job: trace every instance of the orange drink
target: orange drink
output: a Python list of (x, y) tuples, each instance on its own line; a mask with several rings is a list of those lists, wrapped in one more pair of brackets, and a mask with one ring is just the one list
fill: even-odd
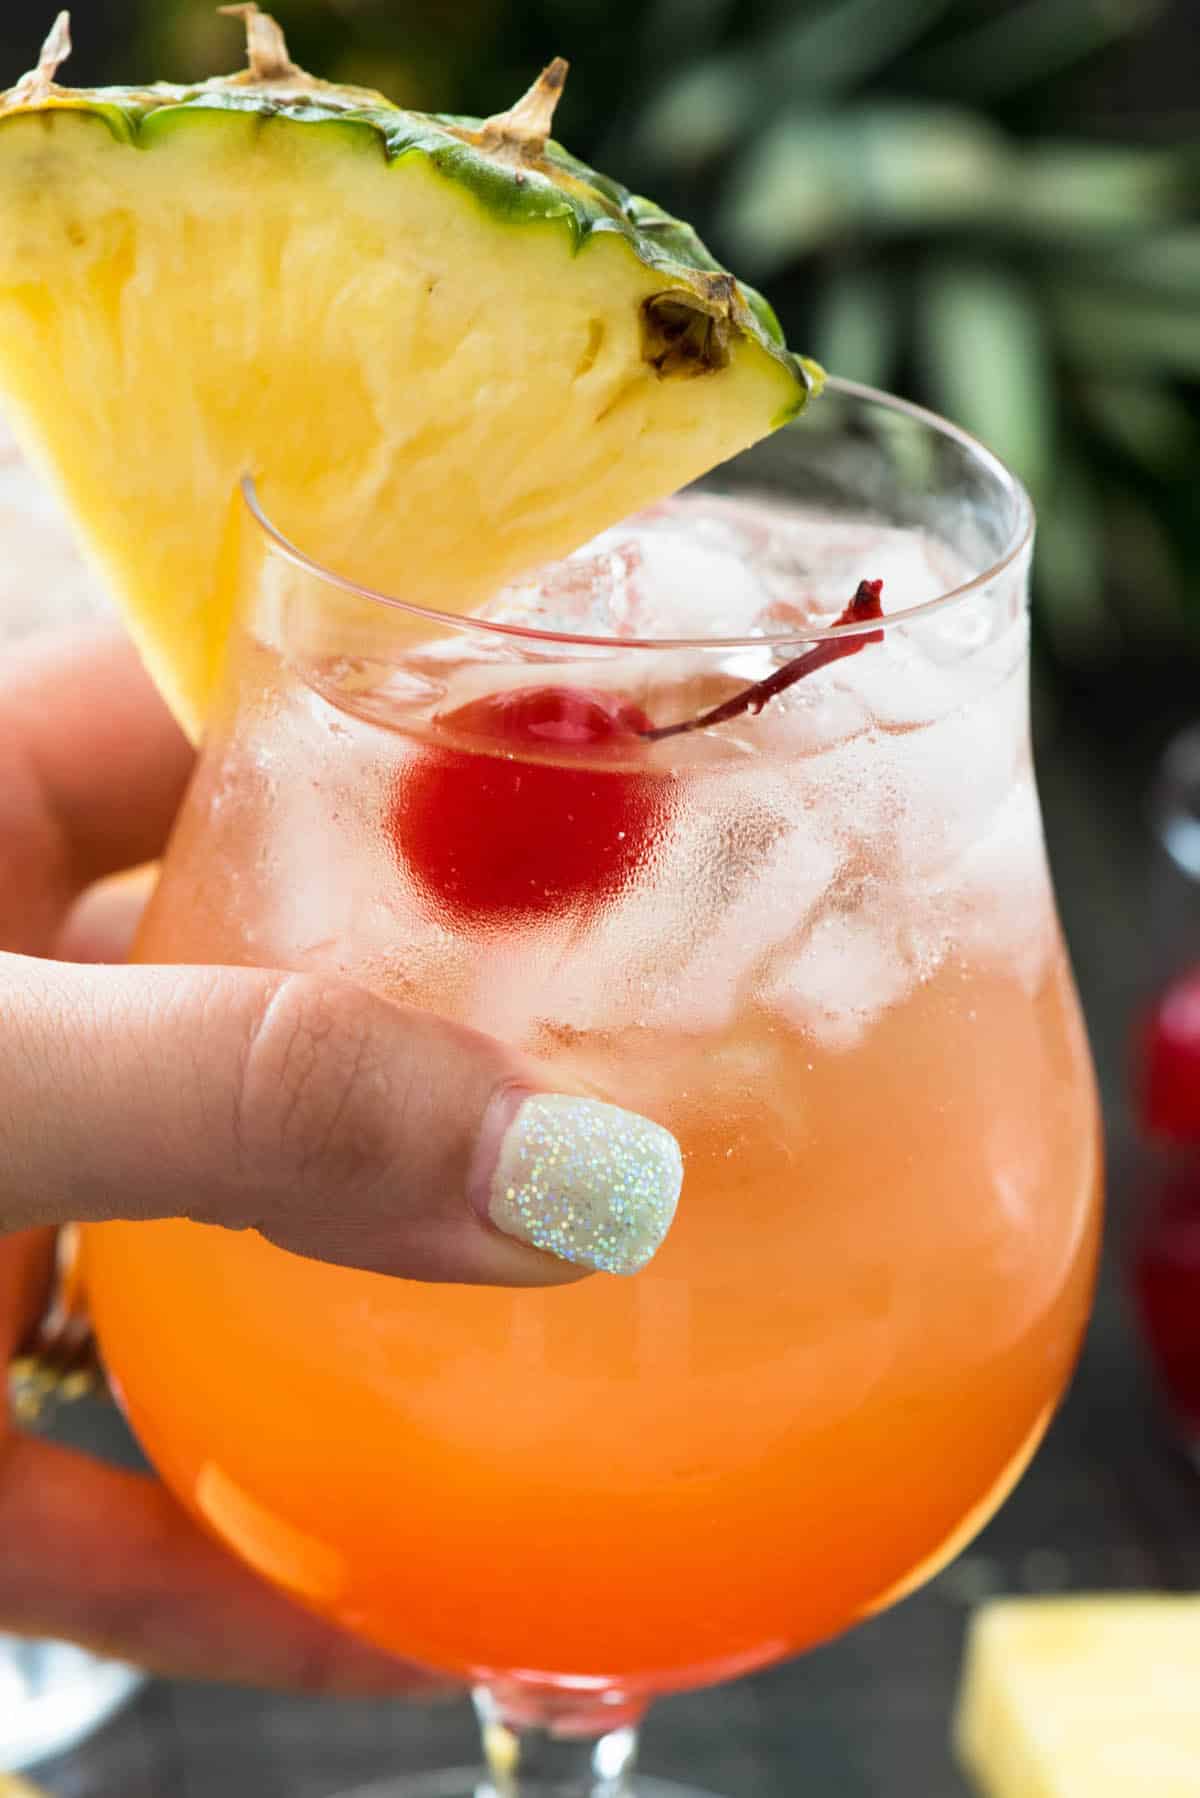
[[(415, 616), (319, 571), (260, 522), (248, 524), (245, 626), (138, 950), (145, 960), (260, 964), (337, 974), (502, 1035), (588, 1088), (668, 1125), (684, 1150), (684, 1194), (668, 1240), (643, 1274), (535, 1291), (422, 1286), (305, 1261), (248, 1234), (177, 1222), (93, 1228), (86, 1251), (96, 1321), (125, 1406), (155, 1464), (189, 1508), (266, 1578), (388, 1649), (491, 1685), (512, 1716), (570, 1714), (593, 1734), (658, 1692), (718, 1679), (807, 1647), (900, 1597), (944, 1563), (998, 1506), (1029, 1461), (1068, 1377), (1088, 1308), (1100, 1217), (1097, 1116), (1088, 1053), (1048, 881), (1026, 727), (1028, 519), (1021, 494), (976, 446), (914, 413), (849, 391), (830, 397), (825, 434), (808, 423), (733, 466), (749, 495), (691, 495), (646, 514), (464, 621)], [(853, 425), (875, 460), (872, 504), (854, 503), (862, 467), (829, 484)], [(884, 623), (872, 633), (842, 608), (860, 579), (882, 580)], [(914, 499), (897, 441), (944, 458)]]

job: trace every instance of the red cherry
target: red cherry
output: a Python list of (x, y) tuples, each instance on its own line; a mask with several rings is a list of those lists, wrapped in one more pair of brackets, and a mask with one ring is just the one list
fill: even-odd
[(1141, 1217), (1132, 1255), (1131, 1280), (1146, 1340), (1159, 1372), (1168, 1398), (1177, 1415), (1200, 1438), (1200, 1166), (1191, 1158), (1162, 1173), (1144, 1196)]
[(546, 686), (495, 691), (467, 704), (440, 720), (441, 725), (452, 727), (457, 734), (501, 739), (526, 747), (541, 745), (585, 749), (616, 740), (636, 741), (652, 727), (644, 711), (620, 695), (599, 690)]
[(1156, 1004), (1145, 1024), (1142, 1043), (1141, 1090), (1141, 1122), (1151, 1136), (1175, 1142), (1200, 1143), (1200, 969), (1195, 969), (1173, 982)]
[[(439, 729), (456, 740), (476, 739), (473, 748), (452, 741), (423, 747), (401, 774), (386, 824), (396, 852), (427, 899), (449, 921), (473, 924), (531, 923), (613, 898), (631, 881), (665, 822), (664, 782), (638, 768), (649, 719), (627, 699), (601, 691), (547, 686), (496, 691), (439, 719)], [(611, 769), (597, 765), (596, 751), (620, 744), (622, 761)], [(571, 756), (586, 757), (586, 765), (569, 766)]]

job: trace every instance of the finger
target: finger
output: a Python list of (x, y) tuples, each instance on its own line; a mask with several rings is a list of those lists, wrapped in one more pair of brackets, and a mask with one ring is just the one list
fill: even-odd
[(71, 900), (93, 882), (110, 873), (151, 860), (160, 853), (192, 765), (193, 755), (128, 642), (109, 630), (82, 637), (36, 639), (30, 647), (10, 651), (0, 672), (0, 739), (5, 751), (0, 793), (0, 842), (5, 846), (0, 883), (0, 947), (44, 952)]
[[(50, 1289), (54, 1264), (55, 1236), (51, 1230), (25, 1230), (0, 1238), (0, 1370), (5, 1367), (43, 1311)], [(3, 1429), (3, 1397), (0, 1393), (0, 1435)]]
[(420, 1279), (502, 1284), (558, 1284), (589, 1268), (631, 1274), (651, 1258), (671, 1223), (683, 1174), (675, 1137), (644, 1118), (591, 1098), (548, 1091), (547, 1073), (505, 1046), (464, 1027), (387, 1001), (347, 982), (235, 968), (80, 967), (10, 956), (0, 960), (0, 1226), (12, 1229), (62, 1221), (187, 1215), (199, 1221), (257, 1229), (283, 1248), (322, 1259)]
[(189, 1519), (164, 1488), (149, 1478), (110, 1467), (48, 1441), (13, 1435), (0, 1451), (0, 1629), (24, 1635), (65, 1639), (175, 1678), (210, 1678), (280, 1688), (379, 1695), (443, 1690), (444, 1680), (385, 1655), (297, 1607), (234, 1559)]
[(53, 954), (58, 960), (91, 963), (122, 963), (128, 958), (154, 877), (153, 868), (106, 879), (88, 888), (71, 909), (53, 945)]

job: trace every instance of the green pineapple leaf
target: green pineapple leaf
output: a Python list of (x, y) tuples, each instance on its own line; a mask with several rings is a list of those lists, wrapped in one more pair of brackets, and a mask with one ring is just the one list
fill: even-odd
[(1194, 306), (1122, 289), (1116, 285), (1104, 288), (1066, 280), (1054, 284), (1050, 297), (1053, 318), (1065, 356), (1078, 365), (1102, 364), (1115, 374), (1155, 372), (1200, 380), (1200, 313)]
[(1038, 522), (1039, 610), (1041, 621), (1058, 653), (1067, 661), (1095, 662), (1108, 659), (1119, 650), (1119, 635), (1114, 618), (1100, 601), (1106, 587), (1108, 573), (1104, 547), (1105, 509), (1093, 478), (1077, 461), (1066, 462), (1059, 470), (1050, 492), (1044, 496)]
[(1171, 387), (1141, 379), (1114, 380), (1094, 377), (1081, 382), (1077, 391), (1080, 405), (1093, 430), (1150, 475), (1168, 478), (1182, 466), (1200, 464), (1200, 426), (1192, 410)]
[(1036, 294), (1021, 280), (1000, 268), (947, 261), (931, 265), (920, 281), (916, 306), (922, 365), (930, 391), (940, 410), (960, 423), (1002, 456), (1036, 495), (1044, 489), (1055, 451), (1055, 403), (1044, 319)]
[(719, 227), (746, 263), (762, 275), (825, 245), (861, 237), (978, 226), (996, 209), (1007, 187), (1009, 153), (1003, 138), (983, 121), (967, 113), (939, 107), (880, 103), (831, 114), (788, 112), (767, 128), (733, 170)]
[[(1018, 232), (1028, 232), (1063, 250), (1076, 242), (1085, 246), (1094, 243), (1110, 254), (1113, 235), (1144, 237), (1149, 228), (1184, 219), (1195, 192), (1194, 175), (1176, 151), (1063, 141), (1035, 144), (1024, 151), (1015, 167), (1006, 222)], [(1200, 251), (1198, 247), (1196, 273), (1200, 277)]]
[(817, 359), (843, 376), (877, 387), (885, 387), (891, 378), (903, 327), (904, 297), (886, 269), (867, 264), (836, 269), (827, 280), (816, 303), (812, 338)]
[(924, 54), (912, 71), (920, 82), (954, 94), (969, 93), (975, 100), (997, 99), (1034, 84), (1045, 84), (1057, 74), (1143, 30), (1163, 12), (1166, 0), (1023, 0), (1020, 4), (980, 23), (971, 23), (950, 41)]
[(725, 155), (745, 131), (780, 107), (823, 102), (853, 90), (869, 75), (900, 52), (949, 9), (954, 0), (839, 0), (735, 51), (719, 54), (680, 69), (650, 102), (636, 134), (635, 147), (653, 164), (673, 161), (686, 168)]

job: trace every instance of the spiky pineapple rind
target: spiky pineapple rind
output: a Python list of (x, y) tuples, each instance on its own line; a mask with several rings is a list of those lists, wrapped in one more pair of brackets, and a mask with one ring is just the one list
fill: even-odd
[[(69, 89), (55, 86), (31, 104), (15, 91), (0, 98), (0, 125), (21, 118), (79, 112), (102, 120), (118, 143), (145, 151), (184, 122), (250, 115), (264, 124), (341, 130), (362, 142), (366, 133), (391, 165), (418, 154), (493, 215), (512, 225), (553, 225), (567, 233), (575, 256), (600, 234), (615, 234), (641, 263), (662, 276), (666, 290), (690, 295), (700, 310), (720, 317), (722, 333), (752, 340), (791, 376), (795, 389), (773, 422), (782, 423), (799, 412), (820, 383), (818, 369), (787, 350), (776, 315), (762, 296), (727, 274), (688, 224), (580, 161), (551, 139), (528, 159), (499, 157), (483, 145), (490, 121), (471, 117), (408, 112), (369, 90), (340, 88), (308, 80), (259, 84), (235, 76), (188, 87), (163, 83), (141, 88)], [(703, 358), (682, 369), (673, 363), (660, 372), (702, 372)]]

